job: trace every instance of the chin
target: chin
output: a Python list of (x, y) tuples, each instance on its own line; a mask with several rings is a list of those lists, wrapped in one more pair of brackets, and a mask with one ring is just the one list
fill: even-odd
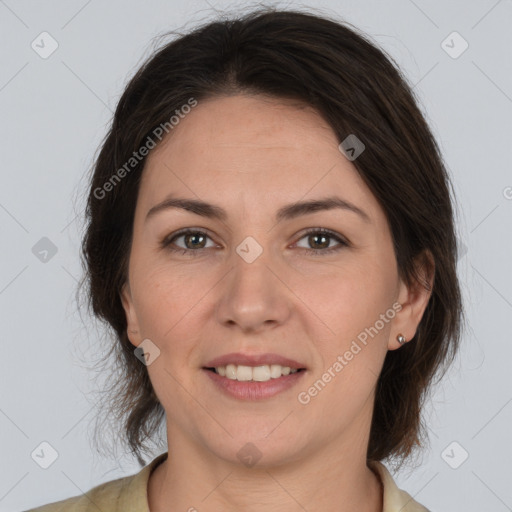
[[(304, 455), (304, 439), (295, 439), (290, 429), (284, 429), (278, 433), (279, 427), (276, 428), (282, 420), (280, 417), (278, 421), (266, 422), (262, 424), (254, 421), (249, 429), (246, 424), (241, 426), (238, 434), (232, 437), (224, 436), (224, 442), (220, 443), (218, 439), (213, 439), (213, 443), (208, 443), (213, 454), (229, 463), (250, 468), (257, 468), (264, 469), (278, 466), (298, 460)], [(226, 425), (227, 431), (234, 432), (230, 428)], [(271, 433), (266, 437), (267, 432)]]

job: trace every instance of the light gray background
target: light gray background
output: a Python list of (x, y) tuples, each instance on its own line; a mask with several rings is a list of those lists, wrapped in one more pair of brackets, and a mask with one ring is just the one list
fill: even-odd
[[(75, 289), (81, 274), (78, 256), (84, 179), (126, 81), (151, 50), (151, 38), (168, 30), (196, 25), (214, 13), (206, 1), (107, 2), (78, 0), (48, 2), (0, 0), (0, 122), (1, 158), (0, 219), (1, 240), (0, 301), (2, 348), (0, 422), (0, 511), (15, 511), (76, 495), (100, 483), (139, 471), (139, 465), (127, 456), (116, 461), (99, 458), (90, 448), (88, 429), (93, 409), (87, 394), (94, 386), (93, 376), (82, 360), (91, 355), (97, 334), (87, 317), (83, 325), (75, 307)], [(406, 469), (395, 475), (398, 484), (434, 512), (512, 511), (511, 429), (512, 423), (511, 344), (512, 278), (510, 267), (512, 251), (512, 144), (512, 2), (508, 0), (443, 1), (397, 0), (383, 2), (338, 0), (318, 2), (314, 6), (342, 17), (367, 33), (396, 59), (413, 84), (451, 172), (460, 206), (458, 231), (467, 251), (458, 262), (468, 319), (461, 355), (426, 410), (431, 430), (431, 446), (415, 470)], [(49, 32), (60, 46), (48, 59), (42, 59), (30, 46), (43, 30)], [(47, 469), (40, 468), (30, 455), (44, 440), (58, 451), (58, 459)], [(457, 59), (448, 55), (440, 44), (455, 30), (470, 44)], [(48, 237), (59, 251), (44, 264), (31, 249), (43, 237)], [(210, 5), (228, 11), (237, 4), (211, 0)], [(457, 470), (449, 466), (461, 459), (465, 449), (470, 456)], [(289, 2), (278, 5), (296, 7), (299, 3)]]

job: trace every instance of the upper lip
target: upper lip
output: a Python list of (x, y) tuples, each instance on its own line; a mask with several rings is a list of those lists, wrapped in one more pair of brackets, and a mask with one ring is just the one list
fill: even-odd
[(229, 364), (250, 366), (254, 367), (259, 366), (276, 364), (293, 369), (307, 368), (305, 365), (292, 359), (273, 353), (253, 354), (233, 353), (229, 353), (210, 360), (205, 366), (207, 368), (213, 368), (222, 366), (226, 366)]

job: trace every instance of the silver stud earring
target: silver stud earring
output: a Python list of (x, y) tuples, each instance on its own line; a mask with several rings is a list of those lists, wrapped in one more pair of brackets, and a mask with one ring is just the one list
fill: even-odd
[(407, 341), (405, 337), (401, 334), (398, 334), (397, 336), (397, 340), (401, 346), (402, 345)]

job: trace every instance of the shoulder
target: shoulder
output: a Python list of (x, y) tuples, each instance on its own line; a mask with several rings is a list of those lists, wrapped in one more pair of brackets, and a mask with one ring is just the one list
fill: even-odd
[(374, 461), (369, 461), (368, 463), (369, 467), (377, 473), (380, 478), (383, 485), (383, 512), (395, 512), (399, 510), (401, 512), (430, 512), (428, 509), (416, 501), (405, 491), (398, 488), (391, 474), (385, 465), (380, 462)]
[[(86, 512), (106, 509), (111, 510), (106, 507), (115, 505), (124, 489), (126, 489), (135, 476), (135, 475), (122, 478), (101, 484), (93, 488), (84, 494), (72, 497), (56, 502), (51, 503), (26, 511), (27, 512)], [(115, 510), (115, 508), (110, 509)]]
[(92, 488), (84, 494), (30, 509), (23, 512), (98, 512), (98, 510), (113, 512), (123, 512), (127, 510), (135, 512), (149, 512), (147, 500), (147, 486), (150, 474), (155, 467), (167, 457), (167, 452), (155, 458), (152, 462), (141, 469), (138, 473), (106, 482)]

